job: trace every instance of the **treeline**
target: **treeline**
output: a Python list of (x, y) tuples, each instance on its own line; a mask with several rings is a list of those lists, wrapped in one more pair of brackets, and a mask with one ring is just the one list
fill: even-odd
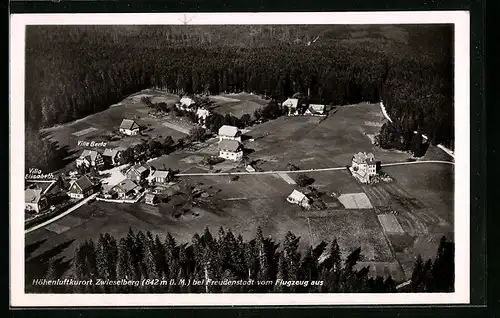
[[(304, 253), (299, 251), (299, 238), (289, 231), (280, 245), (269, 237), (265, 238), (259, 226), (253, 239), (245, 241), (241, 235), (235, 236), (231, 231), (220, 228), (215, 237), (207, 228), (202, 235), (195, 234), (190, 244), (180, 244), (168, 233), (163, 241), (158, 235), (154, 236), (149, 232), (134, 232), (130, 230), (126, 237), (117, 239), (109, 234), (101, 234), (97, 242), (87, 240), (76, 248), (71, 270), (72, 274), (69, 278), (76, 280), (107, 280), (114, 281), (118, 280), (143, 281), (147, 282), (138, 286), (123, 285), (119, 286), (102, 285), (58, 286), (31, 286), (38, 292), (109, 293), (135, 293), (139, 292), (180, 293), (254, 292), (259, 293), (282, 292), (334, 292), (338, 293), (359, 292), (396, 292), (396, 283), (390, 276), (385, 279), (381, 277), (370, 278), (368, 267), (358, 268), (357, 263), (362, 259), (361, 248), (354, 249), (344, 260), (341, 255), (340, 249), (335, 238), (329, 244), (322, 242), (315, 247), (309, 247)], [(430, 260), (422, 267), (421, 258), (417, 261), (414, 275), (415, 283), (410, 285), (411, 291), (453, 291), (453, 243), (448, 242), (443, 238), (435, 262)], [(255, 284), (199, 285), (182, 285), (178, 282), (202, 279), (218, 281), (254, 280)], [(51, 280), (61, 278), (58, 261), (50, 261), (45, 278)], [(298, 285), (274, 284), (279, 280), (307, 282)], [(174, 280), (177, 284), (162, 284), (158, 282)], [(268, 285), (259, 285), (257, 281), (273, 281)]]

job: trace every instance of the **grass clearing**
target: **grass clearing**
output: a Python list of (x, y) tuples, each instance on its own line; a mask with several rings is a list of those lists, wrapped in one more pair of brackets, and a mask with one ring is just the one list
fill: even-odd
[(79, 137), (87, 134), (98, 130), (97, 128), (91, 127), (86, 129), (85, 129), (72, 133), (72, 135)]
[(388, 234), (401, 234), (405, 233), (403, 229), (399, 223), (396, 217), (392, 214), (379, 214), (377, 216), (381, 225), (382, 225), (383, 230)]
[(310, 217), (311, 231), (316, 244), (324, 240), (328, 243), (335, 238), (337, 239), (343, 255), (345, 257), (358, 247), (361, 247), (361, 252), (363, 255), (363, 261), (390, 262), (394, 261), (390, 248), (385, 238), (380, 225), (373, 210), (336, 210), (331, 216), (325, 217)]

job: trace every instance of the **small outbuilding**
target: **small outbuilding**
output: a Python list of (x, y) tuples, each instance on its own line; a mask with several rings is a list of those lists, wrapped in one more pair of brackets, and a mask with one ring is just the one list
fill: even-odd
[(293, 191), (287, 198), (287, 200), (289, 203), (296, 204), (305, 208), (309, 208), (310, 206), (310, 199), (303, 193), (297, 190), (293, 190)]

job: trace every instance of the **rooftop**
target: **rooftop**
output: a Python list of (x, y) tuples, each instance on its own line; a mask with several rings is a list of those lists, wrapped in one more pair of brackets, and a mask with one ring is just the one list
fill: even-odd
[(240, 151), (241, 146), (239, 142), (234, 140), (222, 140), (218, 145), (219, 150), (234, 152), (237, 152), (239, 149)]
[(134, 120), (128, 119), (123, 119), (123, 120), (120, 126), (121, 129), (126, 129), (139, 128), (137, 124)]
[(94, 185), (92, 181), (85, 175), (83, 175), (78, 179), (74, 182), (80, 187), (80, 189), (84, 191), (85, 190), (93, 186)]
[(25, 192), (25, 203), (38, 203), (40, 200), (42, 194), (42, 190), (40, 189), (26, 189)]
[(289, 196), (289, 198), (296, 200), (294, 201), (299, 201), (299, 202), (307, 198), (306, 195), (301, 192), (297, 190), (293, 190), (293, 191)]

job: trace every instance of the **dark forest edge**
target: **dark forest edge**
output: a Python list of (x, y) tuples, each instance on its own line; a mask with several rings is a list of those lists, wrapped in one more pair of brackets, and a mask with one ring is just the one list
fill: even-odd
[[(311, 45), (296, 44), (292, 39), (303, 30), (283, 27), (271, 32), (254, 37), (251, 44), (229, 45), (213, 33), (208, 35), (196, 29), (190, 33), (188, 28), (155, 26), (120, 29), (115, 27), (51, 26), (26, 28), (26, 121), (27, 133), (26, 154), (35, 153), (34, 162), (51, 161), (43, 156), (45, 150), (55, 146), (42, 141), (42, 137), (35, 133), (38, 129), (68, 122), (104, 110), (133, 93), (149, 87), (158, 87), (175, 94), (214, 94), (236, 92), (249, 92), (281, 100), (298, 92), (307, 94), (312, 102), (334, 105), (354, 104), (362, 101), (377, 102), (382, 100), (394, 121), (398, 123), (398, 136), (408, 136), (416, 131), (426, 134), (432, 143), (453, 146), (453, 68), (451, 47), (436, 56), (422, 54), (408, 45), (392, 44), (382, 41), (347, 42), (328, 37), (328, 32), (317, 26), (314, 32), (323, 32), (321, 40)], [(448, 27), (428, 31), (441, 34), (446, 40), (453, 30)], [(233, 31), (224, 30), (236, 40), (236, 34), (246, 34), (244, 26)]]
[[(280, 245), (270, 237), (265, 238), (259, 226), (253, 239), (245, 241), (240, 234), (236, 237), (232, 232), (221, 227), (215, 237), (207, 228), (202, 235), (195, 234), (190, 244), (179, 244), (169, 232), (163, 240), (149, 232), (134, 232), (131, 228), (126, 236), (118, 239), (107, 233), (101, 234), (97, 242), (86, 240), (77, 247), (72, 261), (62, 262), (61, 258), (41, 258), (34, 264), (27, 263), (27, 292), (44, 293), (220, 293), (257, 293), (287, 292), (308, 293), (322, 292), (337, 293), (361, 292), (366, 293), (399, 292), (452, 292), (454, 288), (454, 243), (442, 237), (434, 260), (428, 259), (425, 263), (421, 257), (417, 256), (410, 284), (396, 290), (396, 282), (390, 277), (369, 277), (369, 267), (355, 268), (357, 263), (363, 260), (361, 248), (355, 249), (343, 260), (336, 238), (329, 243), (323, 241), (315, 247), (311, 246), (302, 253), (298, 250), (300, 238), (288, 231)], [(78, 281), (93, 281), (92, 285), (52, 286), (32, 285), (37, 280), (44, 280), (71, 279)], [(218, 285), (214, 284), (187, 285), (187, 281), (216, 281), (253, 281), (253, 284)], [(96, 285), (97, 281), (107, 282), (119, 280), (145, 282), (135, 286)], [(44, 268), (45, 276), (33, 277), (28, 268)], [(287, 281), (301, 282), (296, 285), (287, 285)], [(178, 283), (161, 285), (161, 281)], [(273, 282), (262, 286), (256, 282)], [(73, 274), (63, 276), (69, 269)], [(186, 285), (180, 285), (183, 280)]]

